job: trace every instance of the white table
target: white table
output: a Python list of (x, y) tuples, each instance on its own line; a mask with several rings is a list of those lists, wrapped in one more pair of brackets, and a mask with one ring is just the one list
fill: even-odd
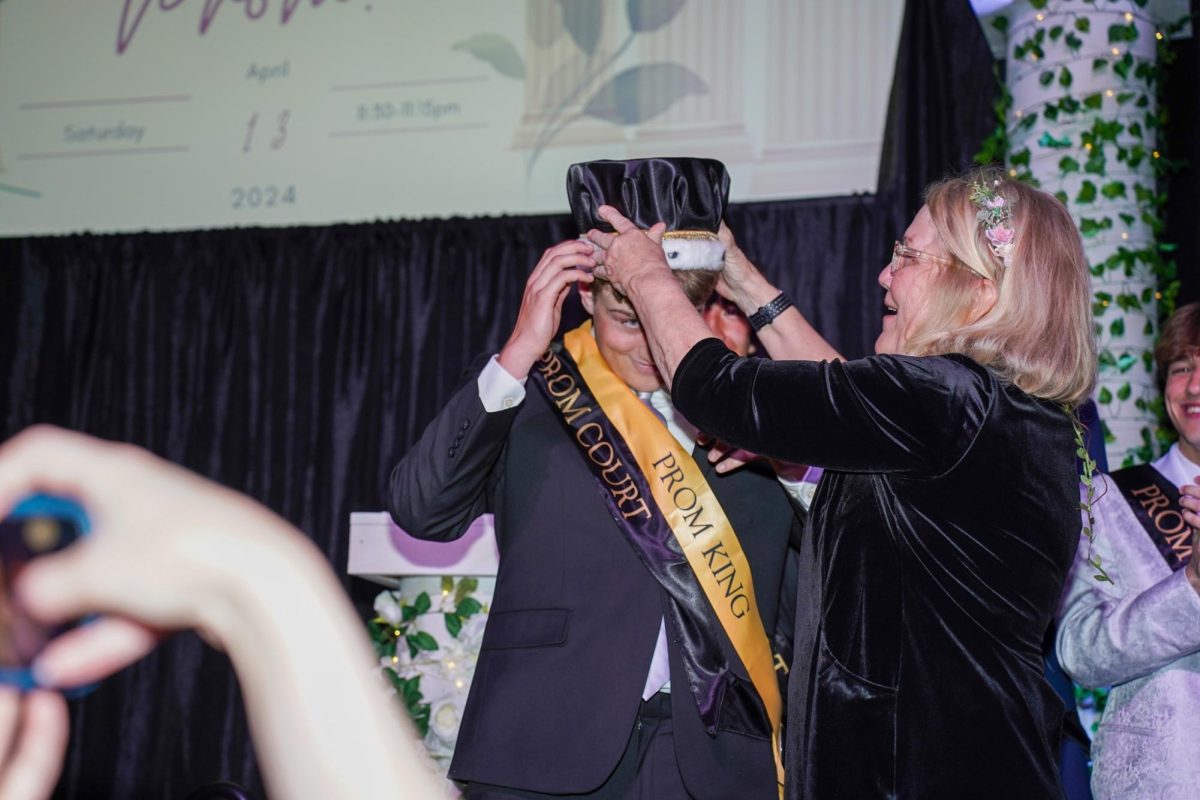
[(453, 542), (434, 542), (414, 538), (393, 523), (388, 512), (352, 512), (351, 516), (348, 573), (393, 588), (397, 587), (401, 576), (496, 576), (499, 555), (494, 533), (492, 514), (484, 515), (475, 520), (463, 536)]

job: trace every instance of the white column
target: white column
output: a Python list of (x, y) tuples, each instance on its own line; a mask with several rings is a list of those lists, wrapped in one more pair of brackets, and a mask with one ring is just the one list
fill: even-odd
[(1039, 10), (1022, 0), (1009, 13), (1007, 83), (1011, 94), (1009, 166), (1013, 176), (1030, 177), (1064, 201), (1080, 228), (1093, 277), (1095, 320), (1101, 356), (1097, 396), (1101, 415), (1110, 433), (1107, 450), (1110, 469), (1135, 461), (1135, 450), (1153, 438), (1156, 418), (1151, 406), (1158, 395), (1151, 355), (1157, 331), (1157, 281), (1149, 263), (1136, 255), (1139, 250), (1155, 247), (1154, 231), (1142, 218), (1146, 200), (1155, 190), (1156, 130), (1154, 126), (1155, 88), (1146, 80), (1145, 65), (1155, 66), (1157, 24), (1134, 0), (1114, 0), (1093, 6), (1072, 0), (1052, 0)]

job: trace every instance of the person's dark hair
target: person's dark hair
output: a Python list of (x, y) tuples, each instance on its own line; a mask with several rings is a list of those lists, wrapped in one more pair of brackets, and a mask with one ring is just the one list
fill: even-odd
[(1165, 384), (1169, 365), (1178, 360), (1200, 352), (1200, 303), (1192, 303), (1180, 307), (1169, 317), (1162, 329), (1159, 340), (1153, 352), (1160, 386)]

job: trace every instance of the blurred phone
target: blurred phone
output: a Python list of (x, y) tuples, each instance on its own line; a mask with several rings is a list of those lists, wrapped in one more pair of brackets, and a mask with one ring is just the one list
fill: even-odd
[(47, 642), (79, 623), (47, 626), (32, 619), (15, 600), (12, 588), (21, 571), (35, 558), (62, 550), (86, 535), (89, 529), (87, 515), (79, 504), (67, 498), (39, 494), (24, 498), (0, 523), (0, 683), (27, 689), (35, 686), (29, 667)]

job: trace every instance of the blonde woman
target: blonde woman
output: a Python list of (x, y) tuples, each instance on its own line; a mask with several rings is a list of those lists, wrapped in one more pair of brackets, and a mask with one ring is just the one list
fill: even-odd
[(674, 403), (698, 426), (738, 447), (782, 460), (826, 465), (805, 536), (787, 722), (787, 797), (1062, 797), (1056, 764), (1063, 707), (1043, 675), (1041, 645), (1075, 549), (1079, 529), (1074, 430), (1068, 409), (1088, 395), (1094, 380), (1088, 273), (1078, 234), (1066, 210), (1052, 196), (989, 172), (978, 172), (936, 184), (878, 278), (886, 310), (874, 357), (845, 362), (736, 250), (727, 260), (723, 289), (753, 321), (765, 346), (799, 360), (788, 362), (740, 359), (713, 339), (662, 264), (658, 225), (643, 233), (609, 209), (603, 213), (617, 233), (589, 232), (600, 253), (600, 274), (619, 286), (637, 309), (655, 308), (645, 325), (656, 364), (672, 386)]

